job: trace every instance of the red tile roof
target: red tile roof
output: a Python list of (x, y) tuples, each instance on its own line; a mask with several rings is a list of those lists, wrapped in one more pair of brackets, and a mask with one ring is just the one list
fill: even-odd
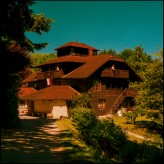
[(77, 47), (89, 49), (100, 51), (98, 49), (90, 46), (86, 44), (78, 42), (69, 42), (55, 49), (56, 50), (60, 49), (64, 47), (70, 47), (68, 46)]
[(37, 67), (41, 67), (41, 66), (55, 63), (70, 62), (85, 63), (87, 61), (88, 57), (76, 56), (71, 55), (67, 55), (65, 56), (64, 56), (52, 59), (44, 63), (37, 66)]
[(38, 91), (37, 92), (23, 97), (24, 100), (68, 100), (72, 99), (73, 94), (74, 95), (78, 95), (80, 94), (79, 92), (75, 90), (71, 87), (67, 85), (52, 85), (52, 86), (42, 89)]
[[(100, 55), (87, 57), (75, 56), (70, 55), (66, 56), (59, 57), (51, 60), (47, 62), (46, 63), (47, 64), (56, 63), (69, 62), (73, 62), (84, 63), (84, 64), (71, 72), (63, 76), (62, 78), (86, 78), (96, 71), (98, 69), (104, 64), (110, 60), (122, 62), (126, 62), (121, 58), (106, 54), (104, 55)], [(37, 74), (35, 71), (35, 73), (31, 75), (22, 82), (26, 83), (32, 81), (36, 81), (37, 79)], [(45, 62), (44, 64), (42, 64), (39, 66), (45, 65)]]
[(74, 78), (72, 79), (79, 78), (86, 78), (90, 76), (92, 74), (103, 65), (109, 61), (110, 60), (118, 61), (122, 62), (126, 62), (124, 60), (118, 57), (117, 57), (110, 55), (100, 55), (96, 56), (92, 56), (88, 58), (87, 62), (73, 71), (68, 74), (65, 75), (61, 78)]
[(37, 81), (37, 73), (39, 72), (35, 72), (22, 81), (22, 83), (26, 83), (30, 82)]
[(30, 95), (28, 94), (32, 94), (38, 91), (31, 87), (24, 88), (26, 87), (21, 87), (23, 88), (20, 88), (18, 95), (20, 99), (24, 97), (25, 96)]

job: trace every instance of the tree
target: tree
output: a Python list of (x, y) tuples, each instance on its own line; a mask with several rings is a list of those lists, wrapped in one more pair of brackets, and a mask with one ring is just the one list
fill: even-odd
[(54, 21), (53, 20), (49, 18), (45, 18), (43, 14), (34, 14), (32, 10), (29, 7), (36, 3), (32, 0), (21, 1), (19, 0), (1, 0), (0, 8), (1, 28), (0, 34), (1, 38), (1, 42), (4, 42), (9, 45), (14, 43), (18, 43), (22, 49), (30, 51), (32, 51), (35, 49), (39, 49), (43, 48), (48, 44), (46, 43), (34, 43), (25, 36), (25, 32), (34, 32), (41, 35), (43, 31), (44, 32), (48, 32), (50, 30), (51, 26), (50, 24)]
[(90, 108), (91, 106), (91, 104), (90, 99), (91, 99), (89, 94), (87, 93), (81, 93), (81, 95), (80, 96), (76, 95), (72, 98), (71, 107), (72, 108)]
[(142, 72), (143, 81), (138, 84), (131, 84), (131, 88), (132, 87), (138, 88), (138, 94), (135, 99), (136, 104), (136, 108), (147, 111), (149, 109), (157, 110), (163, 113), (163, 50), (160, 50), (160, 51), (156, 53), (157, 58), (153, 62), (148, 65), (147, 66), (144, 72)]
[(29, 52), (33, 52), (36, 48), (36, 50), (46, 47), (47, 43), (34, 43), (25, 36), (25, 32), (34, 32), (38, 34), (42, 34), (42, 32), (48, 32), (51, 27), (52, 19), (44, 17), (44, 14), (37, 14), (39, 15), (34, 14), (30, 7), (34, 4), (34, 0), (19, 1), (21, 0), (0, 0), (0, 18), (1, 24), (0, 37), (0, 41), (1, 59), (0, 67), (2, 82), (2, 89), (3, 97), (1, 105), (1, 127), (9, 128), (15, 125), (19, 119), (18, 116), (18, 92), (21, 85), (21, 79), (20, 72), (25, 70), (30, 64), (30, 59)]
[(32, 74), (32, 72), (29, 67), (25, 67), (25, 69), (24, 70), (19, 72), (19, 75), (21, 79), (21, 81), (28, 77), (28, 76)]
[(54, 53), (47, 54), (39, 53), (32, 53), (30, 56), (31, 61), (31, 65), (30, 70), (31, 68), (32, 72), (34, 72), (38, 70), (38, 68), (35, 68), (36, 66), (45, 62), (51, 59), (56, 58), (56, 54)]
[(153, 62), (153, 60), (150, 55), (148, 55), (144, 52), (144, 48), (141, 47), (141, 44), (140, 46), (136, 46), (134, 50), (130, 49), (126, 49), (118, 54), (118, 56), (119, 56), (125, 60), (136, 72), (136, 73), (141, 74), (142, 74), (141, 72), (145, 71), (146, 68), (148, 64)]
[(134, 51), (132, 49), (128, 48), (124, 49), (126, 50), (121, 51), (118, 55), (120, 57), (125, 60), (128, 60), (129, 57), (133, 55)]
[(118, 54), (114, 51), (116, 50), (111, 49), (107, 50), (105, 49), (101, 51), (100, 50), (99, 55), (107, 54), (115, 56)]

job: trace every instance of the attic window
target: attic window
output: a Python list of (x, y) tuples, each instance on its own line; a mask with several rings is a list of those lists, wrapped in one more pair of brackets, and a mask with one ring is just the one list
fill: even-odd
[(106, 99), (99, 99), (98, 106), (99, 110), (105, 110), (106, 108)]

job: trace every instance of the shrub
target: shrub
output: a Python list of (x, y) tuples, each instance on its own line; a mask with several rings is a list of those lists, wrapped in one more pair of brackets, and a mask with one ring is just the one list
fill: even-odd
[(81, 93), (80, 97), (79, 95), (73, 96), (71, 103), (71, 108), (90, 108), (91, 106), (90, 99), (90, 95), (87, 93)]
[(112, 156), (118, 153), (119, 150), (121, 146), (125, 143), (127, 139), (125, 133), (122, 131), (120, 126), (116, 126), (111, 120), (102, 120), (100, 123), (99, 121), (96, 128), (95, 126), (95, 132), (93, 137), (95, 138), (96, 144), (97, 144), (99, 149), (105, 157), (106, 156)]
[(75, 121), (75, 126), (76, 128), (79, 132), (79, 138), (83, 140), (87, 145), (93, 145), (94, 143), (94, 138), (91, 137), (93, 137), (94, 127), (96, 127), (96, 125), (98, 121), (95, 115), (91, 109), (85, 108), (78, 108), (71, 110), (71, 114), (73, 121), (74, 123)]
[(127, 119), (128, 121), (129, 119), (131, 124), (135, 124), (136, 120), (136, 119), (138, 116), (138, 112), (134, 111), (126, 113), (124, 115)]
[(124, 163), (163, 163), (163, 150), (160, 149), (152, 145), (150, 145), (147, 143), (137, 144), (137, 142), (128, 141), (122, 148), (121, 148), (119, 152), (118, 159)]
[(116, 126), (112, 121), (108, 120), (104, 120), (102, 121), (98, 120), (92, 110), (83, 108), (78, 108), (80, 109), (76, 109), (72, 110), (72, 118), (75, 123), (75, 126), (79, 132), (79, 138), (83, 140), (86, 144), (101, 153), (101, 155), (106, 156), (111, 156), (117, 153), (120, 147), (126, 140), (126, 136), (119, 126)]

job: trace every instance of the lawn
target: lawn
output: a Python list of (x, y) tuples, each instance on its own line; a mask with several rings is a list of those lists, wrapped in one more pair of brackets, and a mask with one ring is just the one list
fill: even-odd
[[(134, 125), (129, 122), (126, 118), (127, 117), (121, 116), (115, 116), (113, 119), (113, 120), (115, 124), (120, 126), (125, 130), (133, 133), (144, 137), (146, 139), (150, 139), (154, 141), (154, 142), (163, 143), (163, 140), (161, 136), (162, 126), (164, 125), (160, 125), (157, 121), (153, 121), (149, 119), (144, 116), (137, 117), (136, 122)], [(132, 141), (137, 141), (138, 143), (142, 143), (143, 141), (144, 140), (131, 135), (128, 135), (128, 139)], [(154, 126), (154, 129), (153, 126), (155, 123), (159, 126)]]

